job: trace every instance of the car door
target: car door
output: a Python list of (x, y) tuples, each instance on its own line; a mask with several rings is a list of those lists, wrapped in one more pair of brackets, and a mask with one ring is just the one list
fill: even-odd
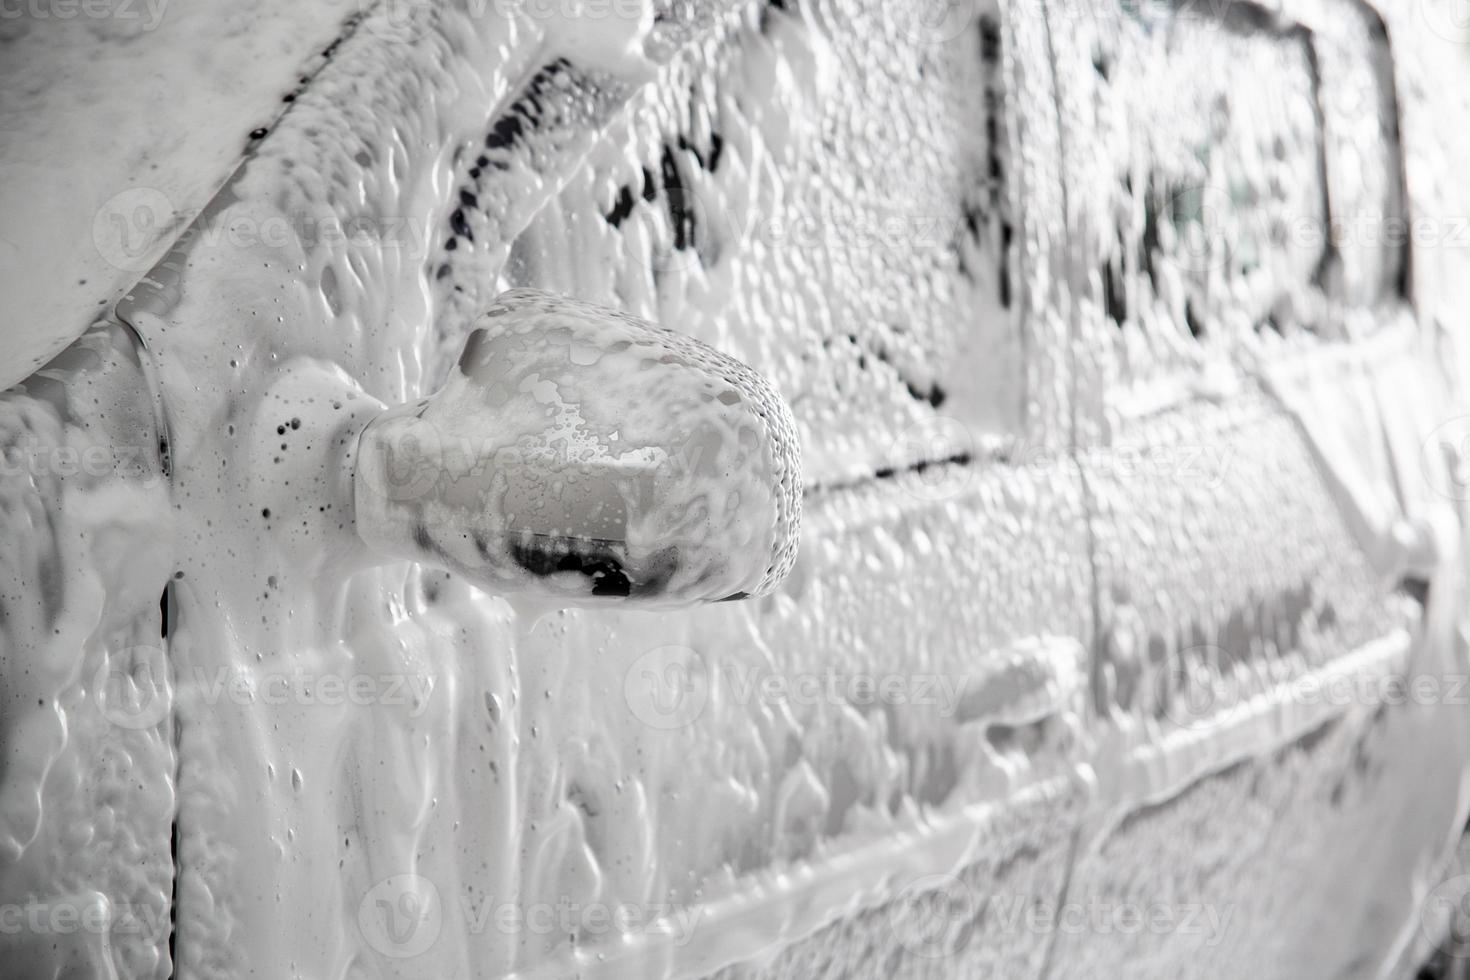
[(1442, 500), (1423, 491), (1442, 465), (1420, 450), (1450, 392), (1415, 310), (1392, 50), (1380, 15), (1359, 4), (1273, 8), (1236, 4), (1107, 5), (1052, 17), (1065, 135), (1078, 336), (1078, 455), (1088, 492), (1100, 616), (1093, 668), (1099, 809), (1081, 843), (1066, 901), (1136, 910), (1131, 927), (1064, 935), (1055, 955), (1059, 975), (1375, 975), (1392, 961), (1424, 888), (1419, 860), (1434, 865), (1461, 822), (1452, 762), (1426, 780), (1425, 744), (1459, 744), (1449, 703), (1459, 668), (1443, 612), (1456, 594), (1454, 563), (1422, 557), (1459, 533)]
[[(172, 954), (179, 976), (297, 975), (701, 974), (871, 960), (891, 975), (986, 969), (1039, 976), (1055, 934), (1022, 918), (1060, 893), (1090, 785), (1076, 728), (1092, 611), (1082, 482), (1073, 463), (1056, 103), (1042, 22), (1004, 8), (956, 22), (877, 4), (661, 9), (652, 24), (549, 19), (541, 8), (426, 7), (369, 12), (192, 227), (117, 310), (147, 346), (170, 431), (173, 554), (165, 700), (178, 761)], [(804, 557), (775, 596), (685, 610), (563, 609), (477, 590), (427, 562), (359, 568), (334, 544), (353, 519), (318, 455), (378, 409), (434, 392), (463, 344), (467, 320), (507, 285), (541, 286), (649, 317), (730, 351), (769, 375), (792, 405), (808, 463)], [(591, 31), (646, 30), (640, 54), (589, 40)]]
[(25, 382), (0, 394), (0, 514), (6, 546), (0, 559), (0, 743), (3, 747), (0, 811), (4, 856), (0, 863), (0, 960), (13, 975), (167, 976), (174, 872), (172, 849), (176, 752), (167, 704), (169, 686), (159, 599), (170, 573), (169, 500), (163, 460), (166, 449), (148, 363), (131, 331), (117, 324), (99, 323)]
[[(586, 163), (510, 244), (503, 282), (549, 288), (632, 310), (734, 352), (773, 379), (790, 403), (802, 438), (807, 488), (804, 551), (787, 589), (765, 605), (728, 611), (739, 624), (723, 637), (710, 610), (667, 619), (656, 629), (627, 622), (628, 660), (643, 646), (691, 652), (676, 664), (651, 660), (692, 698), (706, 704), (693, 727), (779, 708), (775, 733), (804, 747), (782, 778), (746, 789), (750, 816), (730, 831), (747, 855), (717, 849), (704, 859), (745, 870), (720, 888), (734, 922), (757, 924), (741, 903), (783, 869), (803, 868), (813, 879), (772, 891), (811, 910), (767, 940), (791, 946), (767, 969), (810, 963), (857, 970), (854, 949), (899, 976), (934, 969), (1037, 975), (1052, 937), (1019, 927), (1016, 913), (1055, 901), (1087, 785), (1074, 766), (1075, 652), (1091, 623), (1077, 473), (1068, 460), (1065, 321), (1056, 296), (1059, 208), (1054, 96), (1041, 23), (1005, 8), (933, 23), (925, 9), (859, 4), (772, 5), (748, 13), (676, 59), (587, 154)], [(739, 688), (757, 677), (798, 685), (819, 677), (891, 684), (900, 704), (868, 705), (777, 694), (778, 704), (745, 704)], [(692, 972), (745, 958), (734, 942), (694, 954)], [(933, 683), (960, 694), (956, 711), (913, 689)], [(843, 912), (826, 896), (856, 892)], [(666, 805), (657, 833), (679, 816)], [(601, 638), (607, 620), (585, 619)]]

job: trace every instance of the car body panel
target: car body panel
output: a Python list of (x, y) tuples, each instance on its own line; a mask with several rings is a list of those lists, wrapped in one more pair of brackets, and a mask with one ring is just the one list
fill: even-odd
[[(955, 976), (1087, 976), (1102, 972), (1307, 975), (1331, 953), (1345, 975), (1374, 975), (1408, 949), (1416, 913), (1465, 817), (1459, 778), (1466, 728), (1446, 711), (1305, 705), (1290, 685), (1462, 671), (1453, 522), (1442, 504), (1448, 469), (1419, 451), (1454, 397), (1434, 358), (1439, 336), (1417, 321), (1286, 354), (1224, 331), (1197, 344), (1166, 302), (1141, 336), (1108, 321), (1099, 253), (1120, 216), (1111, 194), (1096, 194), (1098, 121), (1089, 18), (1004, 4), (960, 25), (871, 3), (657, 8), (650, 23), (600, 25), (646, 38), (636, 54), (534, 11), (432, 5), (374, 9), (118, 312), (142, 339), (169, 431), (170, 545), (126, 581), (140, 595), (169, 587), (168, 716), (138, 763), (153, 806), (136, 815), (153, 852), (174, 840), (173, 940), (112, 961), (129, 976), (237, 975)], [(643, 314), (728, 348), (775, 378), (794, 403), (810, 462), (802, 554), (784, 587), (766, 599), (663, 612), (569, 609), (483, 593), (427, 565), (365, 567), (344, 541), (334, 481), (310, 447), (342, 437), (379, 408), (430, 394), (462, 344), (466, 315), (507, 285), (546, 285)], [(1213, 929), (1075, 934), (1027, 915), (1087, 903), (1214, 910)], [(882, 234), (886, 202), (912, 238), (882, 260), (831, 233), (773, 249), (770, 228), (840, 211), (863, 234)], [(945, 128), (978, 108), (1008, 145), (991, 211), (965, 212), (993, 159)], [(873, 156), (897, 132), (931, 155), (921, 185), (884, 197), (863, 180), (897, 172)], [(526, 916), (566, 905), (637, 910), (627, 927), (539, 928)], [(866, 91), (850, 75), (886, 43), (914, 57)], [(1412, 378), (1433, 394), (1417, 412), (1398, 408), (1386, 378)], [(1303, 77), (1304, 40), (1287, 27), (1290, 77)], [(1404, 520), (1440, 551), (1395, 548)], [(698, 227), (751, 221), (745, 233), (702, 239)], [(973, 89), (1006, 81), (998, 114)], [(896, 680), (903, 696), (874, 705), (873, 686)], [(808, 263), (832, 277), (822, 291), (804, 286)], [(1415, 764), (1422, 744), (1445, 747), (1432, 766)], [(1220, 648), (1244, 666), (1218, 673)]]
[[(270, 433), (296, 386), (346, 373), (383, 400), (411, 397), (429, 381), (444, 341), (420, 327), (419, 255), (355, 242), (302, 242), (299, 255), (224, 248), (217, 229), (267, 220), (284, 196), (312, 208), (363, 207), (300, 178), (379, 145), (362, 129), (338, 141), (334, 84), (357, 86), (353, 59), (378, 54), (344, 45), (337, 62), (298, 102), (303, 140), (277, 158), (266, 144), (208, 214), (120, 311), (148, 340), (172, 399), (175, 481), (197, 503), (187, 506), (171, 663), (183, 678), (262, 670), (338, 671), (373, 662), (375, 675), (415, 675), (431, 703), (339, 714), (330, 725), (298, 706), (275, 710), (269, 735), (259, 706), (181, 701), (180, 886), (212, 911), (197, 919), (180, 903), (177, 951), (182, 970), (197, 975), (228, 975), (230, 964), (361, 958), (389, 975), (470, 962), (530, 971), (565, 957), (593, 970), (599, 950), (500, 934), (450, 914), (432, 950), (398, 963), (399, 948), (360, 924), (358, 907), (412, 876), (433, 881), (443, 906), (457, 913), (463, 897), (515, 895), (528, 906), (571, 894), (589, 901), (713, 905), (770, 887), (791, 889), (791, 908), (813, 901), (804, 888), (771, 881), (806, 863), (820, 882), (829, 849), (854, 847), (905, 827), (921, 837), (950, 810), (962, 831), (977, 819), (964, 813), (1035, 785), (1060, 822), (1047, 854), (1019, 853), (1017, 875), (1034, 863), (1054, 892), (1082, 788), (1068, 734), (1079, 690), (1028, 690), (985, 666), (1019, 643), (1024, 666), (1035, 642), (1080, 652), (1090, 616), (1079, 479), (1059, 451), (1018, 463), (996, 458), (934, 465), (818, 492), (809, 500), (805, 552), (785, 591), (768, 600), (668, 614), (553, 612), (490, 598), (436, 573), (399, 568), (352, 574), (323, 553), (316, 497), (299, 498), (274, 476)], [(793, 680), (831, 675), (951, 684), (911, 695), (916, 703), (879, 712), (823, 697), (813, 702), (749, 695), (751, 682), (769, 672)], [(445, 182), (446, 156), (425, 153), (382, 161), (397, 171), (368, 214), (395, 214)], [(422, 98), (416, 86), (468, 87), (467, 80), (422, 69), (405, 50), (402, 92), (371, 62), (385, 99)], [(725, 949), (724, 958), (757, 956), (796, 926), (774, 919)], [(999, 721), (1035, 731), (1035, 748), (973, 745), (974, 734)], [(252, 611), (263, 600), (317, 608), (315, 621), (270, 626)], [(562, 144), (557, 117), (527, 135), (577, 160), (586, 140)], [(248, 553), (216, 527), (244, 519), (263, 529)], [(274, 894), (310, 895), (321, 915), (304, 919)], [(216, 776), (227, 757), (253, 775), (232, 785)], [(1030, 937), (1016, 955), (1039, 967), (1045, 937)], [(241, 855), (275, 853), (271, 878)], [(564, 167), (548, 152), (507, 166)], [(539, 78), (534, 54), (505, 74)], [(439, 802), (427, 824), (414, 816), (426, 793)], [(851, 632), (853, 621), (890, 625), (893, 633)], [(683, 786), (690, 765), (704, 773), (701, 793)], [(274, 297), (254, 268), (285, 279)], [(658, 687), (670, 673), (696, 693)], [(1045, 296), (1046, 280), (1027, 284), (1033, 304)], [(223, 325), (212, 335), (191, 328), (201, 318)], [(274, 138), (293, 139), (289, 115)], [(249, 340), (224, 351), (219, 340), (239, 336)], [(345, 869), (324, 877), (320, 861)]]
[[(1416, 897), (1433, 886), (1463, 815), (1462, 728), (1447, 701), (1464, 668), (1464, 644), (1456, 636), (1459, 534), (1430, 430), (1454, 411), (1442, 344), (1409, 301), (1427, 294), (1414, 280), (1398, 140), (1402, 89), (1377, 12), (1358, 7), (1219, 5), (1150, 8), (1158, 20), (1103, 8), (1053, 20), (1071, 186), (1103, 186), (1099, 193), (1069, 199), (1084, 298), (1079, 304), (1079, 461), (1090, 496), (1100, 614), (1097, 652), (1098, 778), (1106, 816), (1090, 831), (1069, 886), (1069, 902), (1213, 910), (1226, 927), (1065, 936), (1057, 950), (1058, 974), (1378, 976), (1417, 933)], [(1179, 184), (1155, 200), (1150, 166), (1175, 167), (1171, 102), (1159, 123), (1126, 118), (1155, 112), (1135, 86), (1152, 83), (1202, 100), (1196, 120), (1213, 120), (1215, 142), (1186, 156)], [(1231, 102), (1213, 101), (1219, 76), (1188, 53), (1222, 35), (1262, 50), (1250, 83), (1228, 85)], [(1448, 829), (1417, 862), (1386, 826)], [(1254, 83), (1297, 117), (1249, 114)], [(1385, 691), (1416, 678), (1436, 686), (1437, 696), (1396, 700)], [(1282, 223), (1269, 210), (1306, 185), (1323, 201), (1283, 205)], [(1332, 903), (1369, 879), (1377, 889), (1372, 901)], [(1408, 599), (1413, 581), (1429, 582), (1427, 608)], [(1150, 227), (1173, 219), (1178, 247)], [(1137, 46), (1124, 56), (1107, 46), (1109, 36)], [(1268, 129), (1241, 132), (1232, 112)], [(1414, 398), (1385, 378), (1413, 379)], [(1249, 162), (1264, 147), (1271, 160), (1260, 170)], [(1163, 854), (1162, 860), (1129, 862), (1127, 854)], [(1129, 58), (1136, 75), (1107, 58)]]
[(175, 869), (172, 849), (176, 752), (169, 709), (169, 673), (160, 632), (159, 595), (171, 572), (168, 489), (160, 458), (163, 446), (149, 369), (129, 330), (104, 324), (88, 332), (48, 366), (0, 396), (5, 470), (0, 485), (6, 546), (0, 568), (0, 670), (3, 698), (0, 891), (5, 896), (6, 924), (0, 937), (0, 958), (15, 975), (167, 976), (171, 970), (168, 941)]

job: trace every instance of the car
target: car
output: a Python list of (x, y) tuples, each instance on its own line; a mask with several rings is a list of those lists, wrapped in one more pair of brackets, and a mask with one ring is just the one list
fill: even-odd
[[(159, 21), (129, 41), (66, 49), (93, 74), (157, 57), (178, 111), (117, 116), (138, 151), (95, 164), (14, 278), (27, 306), (0, 338), (13, 352), (0, 401), (0, 742), (0, 972), (19, 977), (1398, 977), (1463, 961), (1470, 673), (1465, 627), (1464, 231), (1454, 167), (1470, 147), (1444, 120), (1463, 108), (1464, 33), (1440, 5), (1338, 0), (895, 4), (864, 0), (382, 3)], [(191, 38), (234, 84), (207, 90), (174, 81), (210, 72), (165, 58)], [(279, 39), (272, 56), (231, 51), (237, 36)], [(60, 36), (34, 10), (20, 49)]]

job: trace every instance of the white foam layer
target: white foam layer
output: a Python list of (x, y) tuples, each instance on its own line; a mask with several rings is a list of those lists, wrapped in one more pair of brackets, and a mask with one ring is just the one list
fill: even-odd
[(110, 308), (167, 249), (230, 174), (251, 144), (251, 133), (268, 128), (285, 107), (283, 102), (320, 63), (320, 53), (342, 32), (345, 18), (360, 7), (352, 0), (304, 5), (272, 1), (243, 8), (231, 3), (110, 0), (85, 4), (15, 4), (0, 19), (0, 166), (0, 286), (8, 313), (0, 329), (0, 390), (16, 383), (64, 348)]

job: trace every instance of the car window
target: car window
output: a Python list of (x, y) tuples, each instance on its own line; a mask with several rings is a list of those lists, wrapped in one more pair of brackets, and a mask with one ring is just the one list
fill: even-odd
[(842, 4), (771, 4), (678, 59), (644, 91), (590, 153), (587, 164), (514, 242), (504, 273), (505, 285), (533, 285), (628, 309), (727, 350), (769, 376), (792, 405), (802, 437), (809, 485), (840, 482), (950, 454), (960, 448), (905, 435), (937, 414), (963, 420), (961, 436), (1013, 433), (1021, 420), (1025, 377), (1016, 305), (1018, 249), (1009, 186), (1009, 142), (1001, 25), (994, 15), (928, 25), (873, 9), (856, 25)]
[(1332, 211), (1334, 247), (1338, 276), (1331, 285), (1336, 298), (1344, 304), (1361, 307), (1400, 303), (1408, 297), (1409, 250), (1412, 236), (1406, 209), (1397, 98), (1393, 75), (1393, 64), (1385, 26), (1377, 14), (1362, 4), (1345, 1), (1329, 5), (1328, 19), (1314, 28), (1314, 49), (1323, 82), (1321, 88), (1327, 155), (1327, 181)]
[(1133, 379), (1201, 360), (1247, 336), (1291, 337), (1306, 342), (1347, 337), (1352, 311), (1402, 298), (1405, 259), (1396, 111), (1382, 26), (1355, 4), (1334, 4), (1313, 27), (1249, 3), (1184, 3), (1126, 3), (1087, 17), (1080, 26), (1076, 61), (1061, 68), (1080, 114), (1076, 131), (1079, 159), (1091, 155), (1080, 204), (1097, 230), (1091, 270), (1104, 326), (1112, 324), (1121, 377)]

